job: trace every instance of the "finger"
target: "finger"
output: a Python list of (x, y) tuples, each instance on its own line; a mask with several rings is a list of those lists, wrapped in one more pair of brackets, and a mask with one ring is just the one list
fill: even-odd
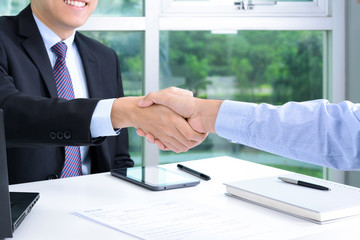
[(187, 142), (187, 141), (183, 136), (177, 129), (178, 128), (172, 128), (171, 130), (167, 129), (163, 131), (164, 135), (160, 135), (159, 138), (155, 138), (155, 143), (159, 142), (164, 146), (163, 150), (170, 150), (177, 153), (184, 152), (188, 151), (191, 147), (196, 145), (194, 143), (190, 143), (190, 141)]
[(152, 105), (153, 103), (154, 105), (154, 101), (147, 96), (144, 98), (140, 101), (139, 100), (138, 106), (141, 107), (148, 107)]
[[(197, 141), (187, 140), (181, 133), (181, 132), (176, 129), (171, 133), (172, 134), (162, 138), (161, 142), (165, 147), (168, 151), (169, 150), (173, 151), (177, 153), (181, 152), (185, 152), (194, 147), (200, 144), (203, 141)], [(160, 141), (161, 140), (157, 139), (155, 141), (156, 144), (156, 141)], [(178, 132), (173, 132), (176, 131)]]
[(178, 121), (179, 123), (175, 125), (176, 129), (178, 130), (179, 134), (174, 135), (175, 138), (184, 145), (188, 148), (192, 148), (198, 145), (205, 140), (205, 139), (207, 135), (206, 133), (199, 133), (193, 130), (192, 128), (185, 119), (179, 119)]
[(168, 88), (154, 93), (152, 92), (146, 95), (143, 99), (139, 101), (138, 106), (141, 107), (148, 107), (155, 103), (158, 104), (164, 105), (166, 106), (167, 99), (172, 95), (183, 96), (193, 97), (193, 92), (189, 90), (175, 87), (170, 87)]
[(189, 150), (189, 147), (188, 147), (184, 145), (175, 138), (171, 136), (171, 134), (174, 134), (174, 131), (178, 131), (174, 128), (169, 135), (159, 135), (158, 137), (163, 140), (160, 140), (155, 138), (153, 134), (149, 133), (145, 133), (145, 137), (149, 143), (153, 144), (155, 143), (158, 147), (160, 149), (166, 151), (172, 151), (177, 153), (184, 152)]
[(147, 133), (146, 136), (147, 141), (150, 143), (154, 144), (155, 143), (155, 139), (152, 134)]
[(193, 92), (189, 90), (175, 87), (170, 87), (162, 91), (166, 91), (167, 93), (171, 93), (177, 95), (188, 96), (193, 97)]
[(152, 92), (146, 95), (143, 99), (138, 102), (138, 106), (141, 107), (148, 107), (154, 104), (167, 105), (164, 103), (166, 103), (169, 96), (172, 96), (170, 95), (164, 94), (160, 91), (161, 92), (152, 93)]
[[(194, 147), (200, 144), (205, 138), (206, 137), (201, 138), (201, 141), (198, 141), (188, 140), (181, 134), (182, 133), (175, 128), (168, 135), (164, 135), (158, 136), (159, 138), (163, 139), (162, 142), (158, 139), (154, 139), (156, 138), (150, 133), (145, 133), (143, 130), (139, 129), (136, 131), (138, 135), (146, 138), (149, 143), (153, 144), (157, 144), (159, 149), (168, 151), (170, 150), (178, 153), (181, 152), (185, 152)], [(175, 137), (171, 136), (175, 134)], [(204, 135), (205, 136), (205, 134), (201, 134), (199, 135)], [(181, 139), (181, 141), (178, 140)]]
[(153, 104), (157, 103), (157, 97), (159, 92), (154, 93), (152, 92), (149, 93), (143, 98), (138, 102), (138, 106), (141, 107), (148, 107), (152, 105)]
[(185, 146), (175, 142), (173, 140), (169, 141), (165, 141), (155, 140), (155, 143), (159, 143), (158, 148), (160, 145), (161, 147), (160, 142), (163, 146), (162, 150), (167, 151), (172, 151), (176, 153), (186, 152), (189, 149), (185, 147)]
[[(175, 152), (182, 152), (187, 151), (191, 148), (197, 145), (205, 138), (203, 134), (202, 135), (194, 131), (189, 124), (185, 119), (169, 109), (159, 105), (154, 105), (147, 109), (140, 110), (141, 114), (146, 113), (147, 118), (138, 118), (139, 123), (135, 123), (141, 130), (147, 134), (151, 134), (155, 140), (159, 140), (165, 147)], [(147, 138), (148, 141), (152, 143), (153, 139)], [(196, 141), (191, 140), (196, 138)], [(201, 136), (197, 137), (198, 134)]]
[[(139, 136), (144, 137), (145, 137), (149, 143), (154, 144), (155, 142), (155, 138), (150, 134), (146, 134), (143, 130), (139, 129), (138, 128), (136, 132)], [(165, 149), (165, 147), (163, 144), (162, 149)]]
[(137, 129), (136, 132), (139, 136), (144, 137), (146, 136), (146, 134), (143, 130), (139, 129)]
[(158, 140), (155, 140), (155, 144), (159, 147), (158, 148), (164, 151), (168, 150), (170, 149), (167, 149), (165, 145)]

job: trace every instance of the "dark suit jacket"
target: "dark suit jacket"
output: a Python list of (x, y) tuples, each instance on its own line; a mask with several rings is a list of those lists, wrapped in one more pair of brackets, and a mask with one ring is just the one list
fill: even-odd
[(88, 145), (91, 156), (91, 173), (105, 172), (113, 168), (133, 166), (133, 162), (130, 158), (128, 151), (128, 136), (127, 129), (122, 129), (120, 135), (116, 137), (100, 138), (91, 138), (90, 127), (91, 118), (96, 105), (100, 99), (123, 97), (123, 90), (119, 64), (117, 56), (113, 50), (77, 32), (75, 39), (83, 64), (86, 76), (90, 99), (76, 99), (69, 101), (58, 99), (53, 72), (44, 44), (32, 14), (30, 5), (17, 16), (0, 18), (0, 107), (4, 110), (7, 146), (9, 180), (11, 184), (32, 181), (44, 180), (54, 175), (60, 175), (64, 162), (64, 145)]

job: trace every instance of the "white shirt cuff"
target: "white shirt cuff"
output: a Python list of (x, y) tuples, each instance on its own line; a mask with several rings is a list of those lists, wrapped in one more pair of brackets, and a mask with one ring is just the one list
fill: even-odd
[(115, 100), (116, 99), (105, 99), (107, 100), (103, 100), (99, 101), (94, 111), (91, 121), (90, 129), (92, 137), (93, 138), (108, 136), (115, 136), (119, 134), (121, 132), (118, 130), (114, 130), (114, 129), (111, 122), (111, 112), (113, 104)]

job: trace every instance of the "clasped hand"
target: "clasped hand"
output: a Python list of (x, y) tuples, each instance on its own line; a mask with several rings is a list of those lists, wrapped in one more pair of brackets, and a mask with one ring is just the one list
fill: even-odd
[(144, 97), (126, 97), (115, 99), (111, 113), (111, 119), (113, 127), (118, 129), (120, 128), (133, 127), (137, 129), (137, 134), (146, 138), (151, 143), (155, 143), (161, 150), (170, 150), (177, 153), (186, 151), (198, 145), (205, 140), (209, 132), (215, 133), (215, 124), (217, 113), (222, 101), (218, 100), (207, 100), (194, 98), (191, 91), (172, 87), (153, 93), (151, 93)]
[[(209, 132), (215, 132), (214, 128), (217, 112), (221, 102), (217, 100), (203, 100), (198, 98), (194, 98), (192, 92), (187, 90), (174, 87), (171, 87), (154, 93), (150, 93), (141, 100), (138, 104), (139, 107), (145, 108), (161, 105), (170, 109), (182, 117), (187, 124), (191, 127), (193, 131), (190, 136), (199, 136), (192, 146), (186, 145), (191, 148), (196, 146), (202, 142), (205, 139)], [(163, 150), (174, 150), (175, 145), (163, 141), (151, 132), (147, 131), (142, 128), (137, 128), (137, 134), (146, 138), (148, 142), (157, 144), (158, 147)], [(214, 104), (218, 107), (207, 109), (205, 104)], [(205, 115), (204, 112), (208, 112)]]

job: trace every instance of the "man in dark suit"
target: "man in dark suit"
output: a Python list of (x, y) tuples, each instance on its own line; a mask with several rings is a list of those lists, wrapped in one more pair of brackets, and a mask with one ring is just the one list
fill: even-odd
[[(167, 144), (168, 148), (176, 152), (185, 151), (201, 142), (205, 136), (194, 132), (184, 119), (165, 107), (159, 106), (143, 109), (136, 106), (141, 97), (123, 97), (123, 91), (119, 63), (114, 51), (75, 31), (76, 28), (84, 24), (96, 7), (98, 0), (75, 1), (63, 0), (32, 0), (30, 5), (17, 16), (0, 18), (0, 106), (4, 111), (6, 132), (9, 178), (10, 184), (56, 178), (61, 174), (64, 164), (64, 146), (84, 146), (81, 151), (83, 173), (95, 173), (107, 171), (113, 168), (134, 166), (128, 152), (128, 136), (125, 128), (130, 127), (140, 128), (151, 133), (158, 139)], [(48, 44), (56, 38), (66, 43), (71, 52), (65, 57), (74, 87), (75, 99), (67, 100), (58, 97), (53, 70), (56, 57)], [(116, 129), (121, 129), (119, 135)]]

